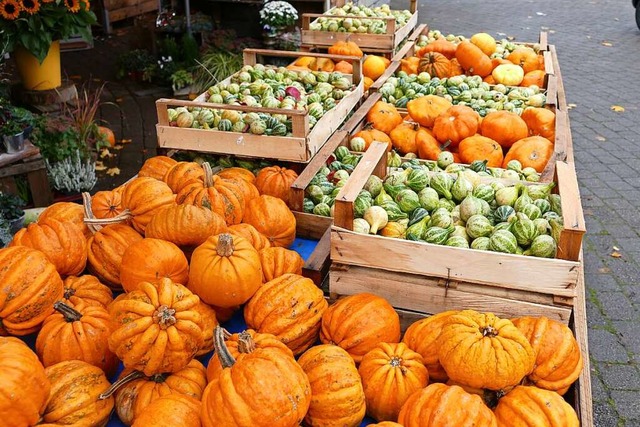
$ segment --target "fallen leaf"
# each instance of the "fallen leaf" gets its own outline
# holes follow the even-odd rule
[[[495,33],[500,36],[504,36],[507,34],[505,33],[499,32]]]
[[[113,154],[108,150],[110,149],[105,148],[101,150],[100,153],[99,157],[102,158],[109,158],[113,157]]]
[[[600,135],[596,136],[596,138],[597,140],[602,142],[606,141],[606,138],[602,136],[598,136]]]
[[[605,42],[600,43],[604,46],[608,47],[612,47],[614,45],[610,42],[604,41]]]
[[[574,108],[577,107],[577,104],[571,103],[570,102],[567,106],[569,110]]]
[[[107,169],[107,168],[103,163],[102,161],[96,161],[95,166],[95,170],[98,171],[103,171]]]
[[[510,41],[516,40],[515,39],[516,37],[514,36],[509,36],[506,38]]]
[[[112,176],[119,175],[120,173],[120,169],[116,167],[112,168],[109,168],[106,173],[108,175]]]
[[[111,147],[115,150],[122,150],[124,147],[121,145],[117,145],[113,147]]]
[[[123,98],[119,97],[115,99],[116,104],[117,103],[121,103],[123,100]]]
[[[119,142],[123,144],[127,144],[132,142],[132,139],[121,139]]]
[[[614,246],[612,247],[614,251],[619,251],[620,249],[618,248],[620,247]]]
[[[625,110],[625,108],[621,106],[616,105],[612,105],[614,106],[611,106],[611,110],[615,112],[624,112]]]
[[[611,257],[616,258],[621,258],[622,256],[623,255],[619,252],[615,251],[611,253]]]
[[[611,269],[607,267],[603,267],[598,269],[598,272],[602,274],[607,274],[611,272]]]

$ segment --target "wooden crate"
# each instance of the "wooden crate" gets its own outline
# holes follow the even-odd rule
[[[6,153],[0,154],[0,191],[15,194],[19,193],[16,183],[16,176],[22,175],[26,175],[33,202],[33,207],[45,207],[53,203],[53,194],[49,182],[45,162],[40,154],[40,150],[29,141],[25,141],[25,146],[23,150],[17,153],[10,154]]]
[[[158,0],[105,0],[103,6],[103,26],[107,34],[112,33],[112,23],[141,15],[158,10],[161,4]]]
[[[336,16],[324,14],[310,14],[306,13],[302,15],[301,45],[307,47],[328,47],[339,41],[351,41],[356,43],[360,48],[369,52],[383,54],[395,51],[402,41],[411,35],[418,22],[417,0],[410,0],[410,10],[413,15],[405,25],[399,28],[396,28],[395,18],[384,18],[366,17],[370,19],[385,21],[387,26],[385,34],[375,34],[320,31],[314,31],[309,29],[311,22],[319,17],[336,18],[352,18],[361,19],[362,17],[349,15],[341,16]]]
[[[296,219],[296,235],[307,239],[318,240],[318,242],[312,253],[307,259],[303,267],[303,276],[307,277],[313,280],[316,285],[320,288],[329,271],[331,263],[330,258],[330,236],[331,218],[324,217],[320,217],[299,212],[293,212]]]
[[[284,109],[273,109],[222,104],[215,104],[204,102],[204,94],[192,101],[161,99],[156,102],[158,117],[157,131],[159,147],[167,149],[183,149],[210,153],[229,154],[241,156],[283,160],[306,163],[313,157],[340,126],[345,118],[359,103],[363,95],[363,82],[361,78],[361,59],[356,57],[340,57],[340,59],[352,62],[354,69],[352,80],[356,85],[352,92],[337,103],[336,107],[326,113],[316,124],[313,129],[309,128],[308,111]],[[284,114],[291,117],[293,128],[293,136],[269,136],[244,133],[174,127],[170,126],[167,109],[177,106],[210,108],[276,114]],[[289,58],[301,56],[299,52],[278,51],[254,49],[245,49],[243,62],[247,65],[256,65],[258,55]],[[336,58],[336,55],[310,53],[307,55],[322,58]]]

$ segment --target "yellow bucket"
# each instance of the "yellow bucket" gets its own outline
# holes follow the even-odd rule
[[[16,63],[24,88],[28,90],[49,90],[61,86],[60,41],[54,41],[51,45],[50,49],[44,61],[40,64],[35,56],[21,46],[17,47],[14,53]]]

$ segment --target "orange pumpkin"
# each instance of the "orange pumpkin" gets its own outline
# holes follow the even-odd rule
[[[200,301],[194,309],[200,314],[202,322],[203,343],[196,355],[199,356],[209,353],[213,350],[213,331],[218,324],[217,316],[216,312],[213,308],[202,301]]]
[[[186,427],[201,427],[200,413],[202,405],[200,401],[185,395],[177,394],[168,395],[160,397],[143,410],[133,424],[132,427],[161,427],[171,425]]]
[[[492,63],[494,70],[497,66],[505,64],[509,64],[513,65],[514,64],[510,61],[506,59],[499,57],[497,58],[492,58]]]
[[[428,371],[431,381],[445,382],[448,378],[438,359],[438,350],[436,343],[438,337],[446,321],[450,315],[457,313],[457,311],[445,311],[420,320],[411,324],[406,331],[402,341],[412,350],[420,354]]]
[[[226,168],[217,173],[218,176],[225,179],[241,179],[251,184],[255,184],[256,177],[253,172],[247,169],[240,167],[229,167],[231,168]]]
[[[98,126],[97,129],[98,136],[105,141],[113,148],[116,144],[116,140],[114,132],[110,128],[103,126]]]
[[[268,238],[264,235],[258,231],[252,225],[245,223],[229,226],[227,232],[234,236],[242,237],[248,240],[255,249],[259,252],[266,248],[270,248],[271,244]]]
[[[514,64],[518,65],[523,68],[524,74],[537,69],[544,69],[544,63],[542,63],[542,68],[540,66],[539,56],[533,49],[526,47],[518,47],[508,55],[506,59],[510,61]]]
[[[363,79],[364,83],[364,90],[367,91],[368,91],[370,87],[374,84],[374,81],[370,78],[365,76]]]
[[[541,173],[550,159],[554,152],[554,144],[544,137],[538,136],[531,136],[522,139],[514,143],[507,153],[504,159],[503,166],[505,168],[509,161],[515,159],[521,162],[523,168],[530,167],[534,168],[537,172]]]
[[[442,148],[438,141],[434,138],[431,132],[427,129],[421,127],[416,134],[416,138],[417,154],[420,159],[425,159],[430,160],[437,161],[439,154],[442,152]]]
[[[163,179],[164,181],[169,187],[173,193],[178,194],[183,187],[191,180],[204,180],[204,172],[200,164],[193,162],[178,162],[168,169]]]
[[[497,84],[496,80],[495,79],[492,75],[489,75],[483,78],[483,82],[487,83],[491,85],[493,85]]]
[[[123,256],[127,248],[133,244],[142,240],[144,238],[130,226],[122,224],[111,224],[102,228],[91,237],[87,243],[88,249],[87,248],[88,269],[93,275],[97,276],[100,280],[113,289],[122,289],[120,273]]]
[[[526,87],[534,85],[540,88],[545,88],[545,82],[546,74],[544,70],[532,70],[525,74],[520,86]]]
[[[495,51],[497,46],[496,41],[490,34],[486,33],[476,33],[471,37],[469,41],[481,49],[482,52],[489,56],[491,56]]]
[[[298,178],[298,174],[294,170],[284,167],[276,166],[262,168],[256,177],[256,186],[260,194],[265,194],[282,199],[285,203],[289,204],[289,198],[290,188],[294,181]]]
[[[374,128],[388,134],[403,121],[401,116],[394,105],[381,101],[377,101],[367,114],[367,121],[372,124],[373,128]]]
[[[401,65],[400,70],[410,75],[413,74],[418,74],[418,68],[420,64],[420,58],[416,56],[412,56],[405,59],[400,59]]]
[[[471,107],[458,105],[448,109],[437,117],[433,126],[433,136],[440,142],[444,144],[449,143],[450,148],[456,148],[462,140],[477,133],[480,122],[480,116]]]
[[[431,52],[436,52],[444,55],[447,59],[451,59],[455,57],[456,50],[457,46],[453,43],[449,41],[444,38],[440,38],[436,40],[419,49],[416,53],[418,57],[423,57]]]
[[[381,343],[364,355],[358,369],[363,385],[366,401],[367,414],[379,421],[397,420],[401,407],[411,395],[427,386],[429,379],[429,375],[420,354],[410,349],[403,343],[393,344]]]
[[[112,218],[122,213],[124,209],[123,209],[121,201],[122,195],[120,191],[97,191],[91,198],[91,210],[95,218],[101,219],[106,218]]]
[[[87,260],[87,242],[80,228],[70,222],[62,222],[55,219],[48,219],[29,224],[26,228],[20,229],[15,235],[9,246],[26,246],[40,251],[55,265],[56,269],[61,276],[74,275],[80,274],[85,268]]]
[[[380,142],[384,142],[388,144],[388,151],[390,151],[392,147],[392,142],[389,136],[385,133],[381,131],[374,128],[371,124],[367,124],[359,131],[352,136],[357,137],[362,137],[365,141],[365,147],[364,151],[366,151],[373,142],[374,141]]]
[[[244,303],[250,299],[262,283],[262,271],[258,253],[247,239],[224,233],[209,237],[204,243],[194,250],[191,258],[191,262],[188,287],[200,297],[207,304],[223,307],[233,307]]]
[[[573,407],[557,393],[535,387],[518,386],[499,399],[498,404],[494,411],[498,427],[514,426],[555,425],[566,427],[580,427],[580,422]]]
[[[526,122],[517,114],[509,111],[500,110],[491,112],[484,117],[481,123],[479,133],[483,136],[490,138],[505,148],[509,148],[517,141],[528,136],[528,130]]]
[[[127,292],[135,291],[142,282],[156,283],[162,279],[169,278],[173,282],[185,285],[189,278],[189,268],[187,260],[183,252],[174,243],[154,238],[146,238],[130,245],[124,253],[121,264],[120,273],[120,278],[123,289]]]
[[[92,233],[84,222],[85,213],[84,210],[83,205],[70,202],[57,202],[44,209],[38,217],[38,221],[45,221],[48,219],[55,219],[61,222],[72,222],[81,229],[85,238],[89,238],[92,234]]]
[[[346,61],[340,61],[335,64],[334,71],[339,72],[346,74],[352,74],[353,72],[353,67],[351,63]]]
[[[81,302],[87,306],[101,306],[105,308],[113,301],[113,296],[112,291],[98,280],[95,276],[89,275],[84,275],[79,277],[73,276],[68,276],[64,281],[64,291],[63,298],[74,306]]]
[[[426,72],[433,77],[444,78],[450,76],[451,68],[450,61],[442,54],[435,52],[427,52],[421,59],[418,68],[418,72]]]
[[[434,95],[426,95],[412,100],[407,103],[407,109],[411,118],[422,126],[429,128],[433,127],[436,118],[441,114],[454,105],[445,98]]]
[[[302,270],[304,265],[304,261],[300,255],[294,251],[280,247],[268,247],[259,251],[263,275],[263,281],[266,283],[285,274],[290,273],[302,275]]]
[[[556,117],[554,112],[546,108],[530,107],[524,110],[521,117],[525,122],[528,128],[529,136],[534,136],[538,135],[548,139],[548,140],[555,143],[555,121]]]
[[[411,153],[417,153],[418,145],[416,139],[417,134],[420,128],[418,123],[404,121],[389,133],[394,149],[402,154]]]
[[[356,43],[349,41],[338,41],[328,48],[328,53],[337,55],[352,56],[363,57],[364,55],[362,51]]]
[[[465,74],[465,70],[462,67],[459,62],[456,58],[454,58],[450,60],[450,76],[452,77]]]
[[[163,180],[164,177],[169,169],[173,166],[179,162],[169,157],[165,156],[155,156],[146,160],[138,173],[138,177],[150,177],[154,178],[158,180]]]
[[[369,424],[369,427],[404,427],[399,424],[395,422],[389,421],[384,421],[382,422],[373,424]]]
[[[456,57],[462,68],[472,75],[478,75],[482,77],[488,76],[493,71],[493,65],[490,58],[477,46],[470,42],[465,40],[458,44],[456,51]]]
[[[400,324],[398,315],[391,305],[383,298],[369,293],[362,293],[342,298],[328,308],[323,315],[320,335],[320,339],[324,344],[333,343],[345,349],[354,359],[359,364],[363,356],[381,342],[396,343],[400,341]]]
[[[109,348],[122,360],[125,367],[141,371],[148,376],[162,373],[178,371],[186,367],[202,345],[202,331],[200,314],[194,309],[200,299],[181,284],[173,283],[169,278],[163,278],[156,284],[145,282],[140,283],[137,289],[126,294],[120,299],[116,299],[110,308],[114,329],[109,339]]]
[[[244,222],[250,224],[259,232],[268,238],[272,246],[287,247],[291,246],[296,236],[296,221],[295,217],[291,211],[281,199],[266,195],[261,195],[260,197],[252,200],[247,204],[244,220]]]
[[[143,234],[147,225],[155,213],[164,207],[175,203],[175,197],[171,190],[165,183],[149,177],[139,177],[134,179],[127,184],[122,194],[122,206],[129,211],[132,216],[132,225],[135,230]]]
[[[202,244],[209,236],[225,232],[227,228],[224,218],[218,214],[208,209],[202,207],[191,205],[171,205],[155,214],[147,226],[145,232],[146,238],[154,238],[164,240],[173,243],[178,246],[194,247]]]

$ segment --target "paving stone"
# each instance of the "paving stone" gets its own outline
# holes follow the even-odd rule
[[[602,362],[617,363],[629,363],[629,357],[626,350],[619,341],[616,336],[607,330],[601,329],[590,329],[588,333],[591,340],[599,344],[589,350],[594,360]]]
[[[622,292],[597,292],[597,297],[601,304],[602,304],[604,316],[610,320],[625,320],[629,321],[633,320],[637,320],[638,316],[637,310],[627,296]]]
[[[620,427],[620,418],[617,413],[616,409],[607,401],[594,401],[593,406],[594,426],[601,427]]]
[[[637,391],[626,391],[612,390],[611,393],[612,399],[616,402],[616,407],[619,414],[623,417],[630,420],[636,420],[640,419],[640,399],[637,399],[638,393]],[[636,426],[639,424],[632,424],[629,421],[628,426]]]
[[[640,331],[637,327],[637,322],[621,321],[613,321],[611,322],[618,335],[619,339],[624,345],[628,350],[635,354],[640,354]]]
[[[631,390],[636,391],[640,390],[640,373],[637,366],[633,364],[615,364],[599,363],[599,371],[604,384],[608,390]]]
[[[602,401],[602,402],[606,401],[610,398],[609,393],[605,387],[599,375],[597,375],[596,371],[592,366],[591,379],[591,384],[593,400],[595,402]],[[592,361],[592,365],[599,366],[599,362],[595,361]]]

